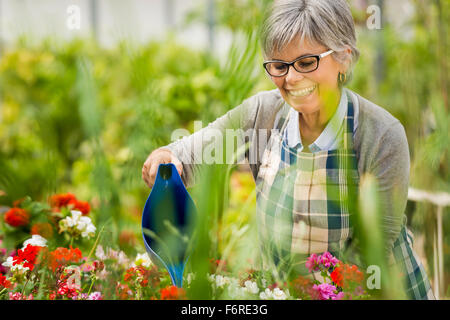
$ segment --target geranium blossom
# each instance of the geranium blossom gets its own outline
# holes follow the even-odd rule
[[[252,294],[257,294],[259,293],[259,289],[257,283],[253,281],[249,280],[246,280],[244,284],[246,289]]]
[[[136,266],[138,267],[132,267],[127,270],[124,276],[124,280],[125,282],[129,282],[135,285],[138,285],[142,287],[146,286],[148,284],[147,275],[147,270],[141,266]]]
[[[9,300],[34,300],[34,298],[32,294],[29,294],[28,296],[21,294],[23,293],[18,292],[12,293],[14,292],[9,292]]]
[[[73,263],[77,263],[81,262],[82,258],[82,252],[77,248],[73,249],[71,245],[69,249],[63,247],[59,247],[53,251],[49,252],[49,256],[48,263],[49,267],[54,271],[59,268],[67,265]]]
[[[138,253],[133,263],[135,267],[136,266],[141,266],[141,265],[146,268],[149,268],[152,264],[152,260],[151,262],[150,258],[147,253],[140,254]]]
[[[13,265],[14,259],[13,261],[13,256],[9,256],[6,261],[2,263],[2,267],[3,266],[7,268],[10,268],[11,271],[18,274],[22,274],[30,270],[29,269],[28,267],[25,267],[21,264],[17,264]]]
[[[88,202],[84,201],[77,200],[77,201],[71,203],[69,203],[73,205],[72,209],[80,211],[83,215],[88,215],[90,211],[90,206]]]
[[[109,259],[114,260],[118,263],[116,265],[121,268],[125,268],[125,269],[129,267],[130,261],[129,259],[123,251],[119,250],[114,250],[111,248],[107,248],[105,254],[105,251],[101,245],[98,245],[96,249],[95,254],[98,259],[102,261],[108,260]]]
[[[88,202],[79,200],[73,194],[69,193],[64,193],[66,194],[58,194],[51,196],[50,201],[50,205],[57,211],[64,207],[69,208],[67,209],[79,211],[84,215],[88,215],[90,211],[90,206]]]
[[[319,271],[319,264],[317,255],[314,252],[307,260],[305,264],[309,271],[310,272],[315,271]]]
[[[77,284],[70,286],[66,283],[68,282],[60,281],[59,280],[57,294],[61,296],[68,297],[66,298],[72,299],[80,294],[81,288]]]
[[[6,212],[4,218],[5,222],[11,226],[16,227],[26,226],[29,223],[30,219],[30,215],[27,210],[20,208],[12,208]]]
[[[103,296],[102,296],[101,292],[97,292],[99,291],[91,293],[88,297],[87,300],[103,300]]]
[[[341,287],[346,288],[353,283],[360,283],[364,278],[363,272],[359,271],[356,265],[343,264],[336,267],[330,275],[332,280],[337,286]]]
[[[161,300],[177,300],[184,299],[186,294],[184,289],[176,287],[177,286],[170,286],[160,290]]]
[[[326,252],[324,253],[318,257],[318,263],[323,265],[326,268],[328,268],[336,266],[339,262],[340,261],[328,252]]]
[[[27,268],[31,271],[33,270],[35,265],[37,261],[37,257],[42,247],[38,246],[34,246],[30,244],[29,244],[23,249],[19,249],[16,256],[13,257],[13,260],[12,265],[21,265],[25,268]]]
[[[277,300],[285,300],[289,298],[289,290],[286,290],[286,292],[281,289],[277,287],[275,287],[272,291],[270,288],[266,288],[264,291],[259,294],[260,299],[265,300],[272,300],[270,299]]]
[[[93,237],[97,228],[92,224],[91,218],[82,215],[81,211],[71,210],[71,216],[69,216],[59,222],[60,232],[68,231],[73,237],[78,238],[81,234],[81,237],[86,238]]]
[[[3,288],[10,288],[11,286],[11,282],[4,276],[0,274],[0,290],[3,286]]]
[[[260,294],[260,299],[265,300],[271,299],[273,298],[273,294],[271,289],[267,288],[262,292]]]
[[[23,245],[23,250],[29,244],[33,246],[43,247],[47,247],[47,240],[41,236],[39,235],[32,235],[32,237],[24,242]]]
[[[215,283],[218,288],[223,288],[225,285],[229,285],[231,282],[230,278],[226,276],[219,275],[215,275],[214,280],[215,278]]]
[[[318,285],[313,285],[313,289],[317,291],[319,294],[319,299],[322,300],[339,300],[342,298],[342,294],[338,295],[337,290],[335,286],[327,283],[323,283]]]
[[[68,206],[70,202],[76,201],[76,196],[71,193],[67,193],[63,194],[57,194],[50,197],[50,205],[53,207],[59,208],[63,207]]]
[[[289,291],[287,290],[286,292],[277,287],[273,289],[272,293],[273,299],[278,300],[285,300],[287,299],[289,295]]]

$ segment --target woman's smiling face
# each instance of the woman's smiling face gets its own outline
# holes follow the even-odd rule
[[[318,112],[323,106],[327,105],[326,101],[330,101],[329,99],[336,96],[339,90],[337,80],[339,72],[343,72],[343,66],[333,59],[331,54],[320,60],[318,69],[309,73],[298,73],[291,65],[287,74],[282,77],[270,77],[279,90],[282,96],[287,103],[297,111],[306,115]],[[272,60],[292,61],[299,57],[312,54],[317,55],[324,53],[330,49],[321,45],[306,41],[302,43],[297,39],[294,39],[280,52],[271,57]]]

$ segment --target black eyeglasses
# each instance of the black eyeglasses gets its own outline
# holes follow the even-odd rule
[[[279,60],[264,61],[263,66],[268,74],[274,77],[280,77],[285,76],[288,72],[291,65],[298,72],[303,73],[307,73],[315,71],[319,66],[319,61],[323,58],[335,51],[331,50],[326,52],[318,55],[308,55],[300,57],[291,62],[287,62]]]

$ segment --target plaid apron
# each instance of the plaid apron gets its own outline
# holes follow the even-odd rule
[[[354,107],[349,95],[347,113],[344,120],[343,147],[336,150],[324,150],[313,153],[302,152],[288,146],[283,138],[291,109],[286,116],[281,116],[272,133],[263,155],[256,182],[257,194],[257,221],[263,267],[268,268],[278,275],[286,275],[293,271],[297,274],[308,274],[305,264],[307,258],[313,253],[319,254],[328,251],[341,260],[343,252],[351,251],[352,230],[348,205],[352,198],[349,194],[350,184],[357,189],[359,182],[356,153],[353,148]],[[412,241],[408,236],[406,226],[404,226],[400,235],[394,245],[393,254],[405,276],[407,294],[409,298],[416,299],[434,298],[425,270],[412,249]]]

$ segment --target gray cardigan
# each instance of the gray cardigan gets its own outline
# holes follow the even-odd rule
[[[394,242],[398,237],[405,220],[404,210],[406,206],[409,181],[410,159],[407,138],[402,124],[386,110],[367,100],[352,91],[348,90],[351,94],[353,102],[359,104],[358,126],[354,134],[354,147],[358,162],[358,171],[361,178],[366,173],[372,173],[377,179],[379,188],[380,206],[382,214],[382,226],[387,246],[386,251],[389,255]],[[239,128],[245,131],[251,128],[252,134],[243,139],[249,143],[249,148],[245,153],[246,160],[252,153],[252,159],[249,163],[255,182],[258,174],[261,159],[270,135],[270,130],[273,129],[281,115],[286,115],[291,107],[284,101],[278,89],[263,91],[247,99],[241,104],[214,121],[206,127],[161,148],[169,148],[183,164],[182,180],[188,188],[196,183],[195,178],[202,153],[201,148],[211,143],[213,139],[211,135],[205,135],[208,129],[217,129],[224,133],[226,129]],[[260,133],[266,131],[268,137],[260,137]]]

